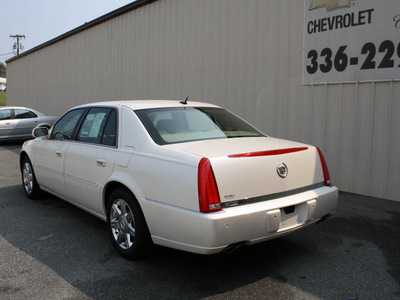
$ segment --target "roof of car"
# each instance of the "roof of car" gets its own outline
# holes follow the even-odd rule
[[[122,101],[115,101],[99,102],[87,104],[78,107],[95,106],[114,106],[118,107],[125,106],[131,108],[132,110],[147,109],[155,108],[174,107],[220,107],[213,104],[201,102],[187,101],[187,104],[182,104],[181,101],[183,100],[126,100]]]
[[[15,106],[1,106],[0,109],[29,109],[25,107]]]
[[[45,115],[43,113],[35,109],[26,107],[16,106],[0,106],[0,110],[7,109],[18,109],[29,110],[41,115]]]

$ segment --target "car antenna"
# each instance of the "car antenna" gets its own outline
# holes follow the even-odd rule
[[[188,97],[186,97],[186,99],[179,102],[182,104],[186,105],[188,100]]]

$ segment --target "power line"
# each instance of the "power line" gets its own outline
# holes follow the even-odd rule
[[[11,53],[0,54],[0,56],[7,56],[14,53],[15,52],[9,52]]]

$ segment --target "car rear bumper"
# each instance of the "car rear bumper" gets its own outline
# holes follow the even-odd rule
[[[289,196],[263,202],[227,208],[219,212],[204,214],[171,206],[167,206],[158,202],[148,200],[140,201],[145,212],[147,221],[154,243],[160,245],[199,254],[212,254],[220,252],[232,245],[239,244],[249,245],[265,241],[300,229],[334,213],[337,205],[338,197],[338,189],[334,187],[324,187]],[[147,212],[153,212],[150,216]]]

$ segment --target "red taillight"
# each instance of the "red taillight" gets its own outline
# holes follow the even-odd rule
[[[331,182],[329,173],[327,165],[323,155],[320,149],[317,146],[317,148],[319,155],[323,171],[324,177],[324,182],[325,186],[331,186]]]
[[[198,188],[199,200],[200,212],[206,213],[218,211],[222,209],[221,203],[220,199],[217,185],[212,167],[209,160],[206,158],[202,158],[199,164],[198,171]]]

